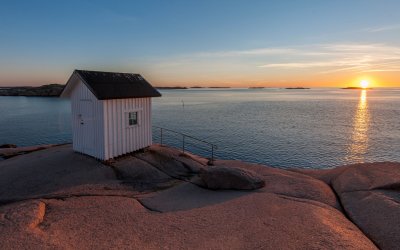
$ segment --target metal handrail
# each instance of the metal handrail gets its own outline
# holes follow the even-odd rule
[[[185,139],[186,137],[203,143],[209,145],[211,148],[211,150],[201,148],[204,150],[211,152],[211,156],[210,163],[212,166],[214,162],[214,150],[218,149],[216,145],[201,139],[179,132],[169,129],[157,126],[152,126],[155,128],[160,129],[160,144],[163,145],[163,130],[177,134],[182,136],[182,152],[185,153]]]

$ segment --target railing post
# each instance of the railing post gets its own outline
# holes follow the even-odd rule
[[[185,153],[185,136],[186,135],[182,134],[183,138],[182,143],[182,152]]]
[[[162,147],[163,144],[163,128],[160,128],[160,143]]]
[[[214,163],[214,145],[211,145],[211,150],[212,148],[211,153],[211,165],[215,164]]]

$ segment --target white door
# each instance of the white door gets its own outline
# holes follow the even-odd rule
[[[83,141],[83,153],[90,155],[94,155],[94,138],[95,140],[94,131],[94,125],[93,108],[93,104],[91,100],[80,100],[81,113],[81,117],[79,126],[81,126],[81,134]]]

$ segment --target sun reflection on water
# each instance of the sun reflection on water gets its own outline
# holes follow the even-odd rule
[[[350,144],[348,148],[348,153],[346,159],[352,162],[365,162],[365,155],[367,151],[368,147],[368,131],[370,124],[370,114],[368,109],[367,94],[367,90],[362,90],[360,96],[356,111],[353,120],[353,129]]]

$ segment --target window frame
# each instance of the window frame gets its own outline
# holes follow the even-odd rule
[[[132,111],[134,112],[128,112],[128,126],[134,126],[138,125],[138,112],[136,111]],[[132,125],[131,123],[132,120]]]
[[[140,115],[142,110],[140,109],[134,109],[130,110],[125,110],[125,117],[126,121],[125,123],[127,128],[131,128],[135,127],[140,126]],[[130,125],[130,114],[132,113],[136,113],[136,124]]]

